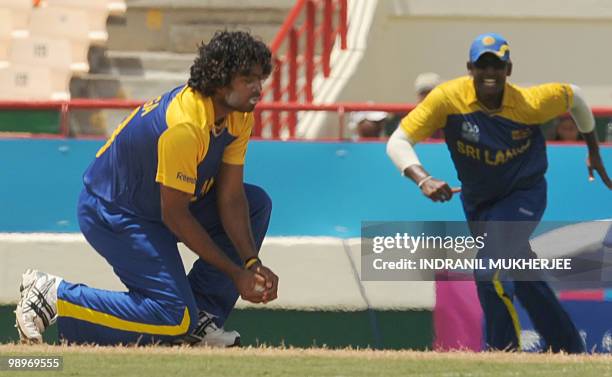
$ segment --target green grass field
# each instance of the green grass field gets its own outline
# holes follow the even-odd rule
[[[233,376],[289,376],[293,377],[312,376],[442,376],[446,377],[465,376],[528,376],[557,377],[562,376],[595,377],[612,376],[612,356],[594,355],[571,356],[546,354],[462,353],[458,352],[446,353],[402,351],[252,348],[221,350],[205,348],[127,347],[80,347],[0,345],[0,356],[64,356],[64,366],[62,371],[47,372],[35,371],[0,371],[0,375],[33,376],[140,376],[144,377],[165,376]]]

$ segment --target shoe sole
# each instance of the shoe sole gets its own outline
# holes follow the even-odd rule
[[[22,343],[24,343],[28,339],[21,327],[20,323],[19,318],[22,314],[19,308],[19,303],[17,307],[13,312],[15,315],[15,323],[14,327],[17,329],[21,344]]]
[[[241,340],[239,336],[235,338],[233,343],[231,344],[210,343],[205,341],[197,342],[199,343],[193,343],[189,345],[196,346],[205,346],[213,348],[228,348],[241,347]]]
[[[38,344],[42,343],[41,339],[35,338],[29,338],[23,329],[26,326],[20,321],[23,316],[21,300],[14,312],[16,317],[15,326],[18,332],[20,339],[21,344]]]
[[[241,341],[240,337],[237,337],[232,345],[227,346],[227,348],[241,347]]]

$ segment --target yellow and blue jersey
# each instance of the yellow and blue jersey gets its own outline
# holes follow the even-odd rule
[[[469,207],[475,207],[482,203],[489,202],[505,196],[514,190],[530,188],[542,179],[547,169],[547,161],[544,136],[538,126],[568,111],[573,102],[573,92],[569,84],[550,83],[528,88],[523,88],[506,83],[501,109],[491,111],[482,107],[477,100],[472,77],[464,76],[440,85],[429,94],[426,99],[403,119],[400,125],[412,142],[416,143],[430,136],[438,129],[444,129],[446,142],[462,185],[462,192],[464,200]]]
[[[118,127],[103,147],[97,152],[96,157],[84,174],[84,183],[88,191],[105,201],[111,203],[132,214],[152,220],[161,220],[160,193],[159,184],[192,194],[195,200],[208,192],[214,184],[214,179],[222,162],[239,165],[244,164],[247,146],[254,120],[252,113],[231,112],[225,119],[225,127],[219,135],[213,133],[215,117],[212,100],[187,86],[180,86],[136,108]]]

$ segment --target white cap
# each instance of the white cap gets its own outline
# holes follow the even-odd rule
[[[417,76],[414,83],[415,91],[418,93],[422,92],[426,90],[431,90],[441,83],[441,79],[438,74],[431,72],[425,72],[427,73],[422,73]]]
[[[388,115],[388,113],[383,111],[364,111],[360,112],[352,112],[349,125],[351,129],[356,129],[357,125],[361,122],[365,120],[370,120],[368,121],[376,122],[384,120]]]

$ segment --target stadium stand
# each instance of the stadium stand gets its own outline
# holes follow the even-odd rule
[[[125,1],[121,0],[109,0],[107,1],[107,5],[108,11],[110,16],[119,16],[123,15],[126,11],[126,5]]]
[[[50,85],[54,94],[51,96],[55,99],[69,97],[67,90],[70,78],[71,54],[71,47],[70,42],[60,39],[56,39],[39,36],[34,36],[26,38],[13,40],[9,56],[12,66],[19,68],[27,66],[35,66],[47,68],[50,74]]]
[[[232,2],[220,1],[189,1],[134,0],[128,1],[125,13],[120,15],[111,14],[107,22],[108,40],[105,46],[91,46],[89,56],[90,72],[73,78],[70,88],[71,98],[121,98],[146,100],[174,87],[185,83],[198,44],[210,38],[215,31],[222,29],[248,29],[268,43],[272,40],[293,4],[289,0],[239,1]],[[73,129],[87,131],[93,116],[98,124],[94,133],[98,134],[107,127],[107,135],[125,115],[125,111],[81,111],[71,119]]]
[[[0,9],[0,64],[9,64],[6,62],[8,55],[9,45],[11,41],[12,23],[11,12],[6,9]]]
[[[0,69],[0,82],[4,83],[0,87],[0,99],[7,100],[11,100],[15,98],[33,100],[40,100],[53,98],[53,91],[51,85],[51,74],[49,69],[40,67],[23,65],[18,67],[11,66]]]
[[[209,39],[216,30],[228,28],[241,28],[250,30],[267,42],[271,41],[292,5],[291,1],[276,1],[270,0],[254,2],[244,1],[229,2],[221,1],[192,1],[186,0],[176,1],[127,1],[127,9],[124,15],[109,17],[107,28],[109,37],[105,47],[92,47],[89,61],[91,68],[89,74],[74,81],[71,91],[73,97],[88,98],[114,98],[147,99],[175,86],[185,82],[197,45],[203,40]]]
[[[13,30],[25,31],[28,29],[30,16],[32,9],[32,0],[0,0],[0,9],[8,10],[11,15],[11,21]]]
[[[31,14],[29,31],[31,36],[44,36],[52,38],[63,39],[69,41],[71,45],[71,60],[70,69],[76,72],[84,72],[88,71],[87,55],[90,41],[88,36],[89,32],[88,20],[86,11],[66,8],[56,8],[50,6],[35,8]]]
[[[47,6],[51,8],[62,8],[72,10],[86,11],[87,15],[86,19],[88,26],[88,36],[91,43],[100,43],[104,44],[108,38],[108,34],[106,30],[106,24],[110,9],[109,8],[109,0],[90,0],[86,1],[72,0],[47,0]]]
[[[0,0],[0,66],[3,78],[8,80],[1,90],[0,96],[5,99],[29,100],[34,99],[70,99],[69,84],[72,74],[79,75],[89,71],[88,53],[91,45],[102,46],[106,43],[108,36],[106,29],[106,23],[109,16],[120,17],[125,13],[126,5],[123,0],[93,0],[89,1],[63,0],[32,1],[28,0]],[[40,87],[32,86],[35,81]]]

